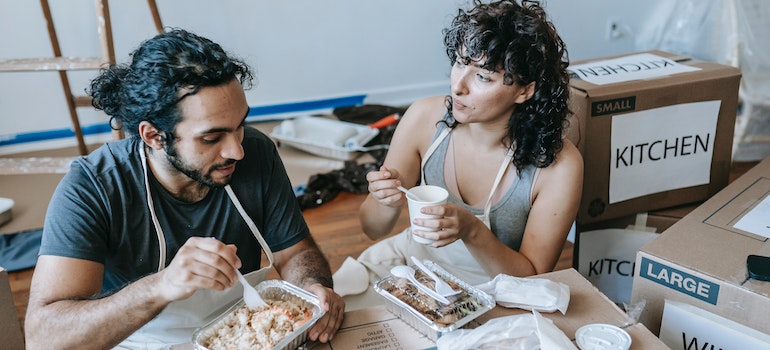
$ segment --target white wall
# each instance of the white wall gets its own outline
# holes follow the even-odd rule
[[[419,97],[447,92],[449,64],[442,47],[441,29],[448,23],[458,7],[469,3],[461,0],[402,0],[380,1],[343,0],[326,1],[312,0],[277,1],[259,0],[156,0],[164,25],[188,29],[218,42],[227,50],[240,56],[257,70],[258,83],[247,95],[250,106],[257,107],[361,95],[366,95],[365,103],[407,104]],[[572,61],[634,51],[634,39],[639,28],[662,0],[648,1],[618,0],[551,0],[543,2],[567,45]],[[45,135],[53,131],[71,128],[57,73],[50,72],[0,73],[0,140],[9,144],[0,148],[0,154],[75,144],[73,137],[50,141],[16,143],[6,141],[21,135]],[[43,18],[38,1],[0,0],[0,59],[51,56],[51,51]],[[95,56],[99,54],[93,0],[49,0],[64,56]],[[146,2],[137,0],[111,0],[110,5],[117,60],[126,63],[129,54],[139,43],[155,34]],[[80,108],[81,123],[84,127],[106,124],[106,117],[101,113]],[[83,71],[70,73],[73,90],[83,91],[96,71]],[[623,34],[614,40],[606,37],[607,20],[616,20]],[[87,137],[87,141],[110,138],[105,134]]]

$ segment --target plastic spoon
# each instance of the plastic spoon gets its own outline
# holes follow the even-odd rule
[[[249,283],[244,277],[239,270],[236,269],[237,275],[239,280],[243,286],[243,295],[244,301],[247,306],[251,308],[256,308],[264,306],[267,306],[267,304],[261,297],[256,289],[252,286]]]
[[[411,258],[415,265],[423,272],[430,277],[435,281],[435,286],[434,288],[437,293],[443,296],[447,297],[458,294],[462,291],[453,289],[451,286],[438,276],[426,266],[416,257],[412,256]]]
[[[413,201],[417,201],[419,202],[421,201],[419,197],[418,197],[412,193],[409,192],[408,189],[407,189],[402,186],[398,186],[397,188],[401,191],[404,192],[407,197],[407,198],[411,198]]]
[[[409,279],[409,281],[417,287],[421,291],[428,295],[432,298],[444,304],[450,304],[450,300],[434,291],[418,281],[415,277],[415,270],[409,266],[403,265],[392,267],[391,274],[397,277]]]

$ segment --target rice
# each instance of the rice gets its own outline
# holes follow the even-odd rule
[[[202,340],[202,345],[211,350],[230,349],[271,349],[288,335],[295,331],[312,318],[312,312],[307,306],[283,300],[267,300],[268,306],[256,308],[250,308],[246,305],[242,305],[215,325]]]

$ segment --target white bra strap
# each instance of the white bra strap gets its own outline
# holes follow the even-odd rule
[[[154,203],[152,198],[150,189],[147,163],[144,145],[142,144],[140,148],[141,159],[143,168],[148,208],[150,212],[152,221],[155,228],[159,246],[159,257],[158,273],[165,268],[166,252],[166,246],[164,234],[157,218],[154,207]]]
[[[502,180],[504,174],[510,164],[513,157],[513,150],[509,149],[498,172],[492,188],[488,197],[484,210],[485,216],[488,217],[491,207],[492,203],[492,199],[498,187]]]
[[[256,226],[253,221],[246,212],[242,206],[240,202],[235,195],[230,185],[226,185],[225,189],[232,202],[239,212],[241,216],[247,224],[249,228],[252,232],[262,247],[270,263],[270,268],[273,264],[274,258],[273,253],[268,245],[262,236],[259,230]]]
[[[449,134],[451,130],[449,127],[446,127],[433,142],[426,151],[422,158],[421,165],[420,170],[421,168],[421,184],[425,185],[425,174],[424,167],[427,161],[434,152],[438,147],[443,140]]]

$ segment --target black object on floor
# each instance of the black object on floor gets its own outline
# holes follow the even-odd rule
[[[38,229],[11,234],[6,234],[0,235],[0,266],[11,272],[33,268],[36,264],[39,250],[41,243],[42,229]]]

